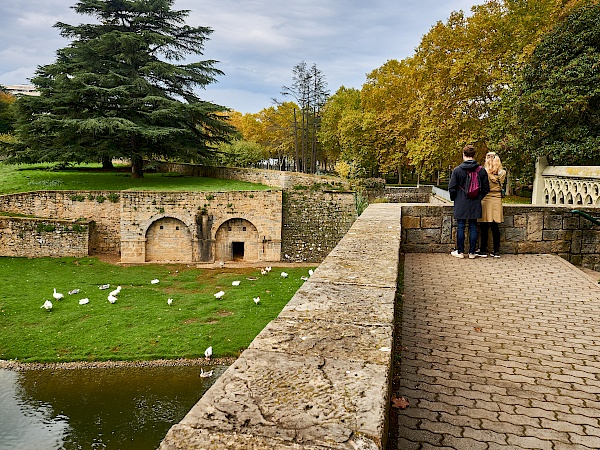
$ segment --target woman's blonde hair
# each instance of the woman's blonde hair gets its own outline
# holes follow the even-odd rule
[[[486,154],[486,158],[484,167],[487,173],[491,173],[492,174],[497,175],[502,168],[502,164],[500,159],[498,155],[494,152],[489,152]]]

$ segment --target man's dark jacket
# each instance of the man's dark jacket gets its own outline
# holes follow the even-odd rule
[[[482,217],[482,211],[481,200],[490,190],[487,173],[483,167],[481,169],[478,175],[480,187],[480,192],[478,197],[474,199],[469,199],[464,189],[467,176],[467,171],[474,171],[480,165],[474,160],[466,160],[453,170],[448,188],[450,199],[454,201],[454,217],[457,219],[477,219]]]

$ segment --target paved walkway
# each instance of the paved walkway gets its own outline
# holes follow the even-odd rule
[[[405,283],[402,328],[402,385],[400,394],[410,401],[410,406],[400,412],[398,449],[457,449],[462,450],[529,449],[600,449],[600,286],[585,273],[554,255],[505,255],[501,258],[456,259],[446,254],[406,254],[405,259]]]

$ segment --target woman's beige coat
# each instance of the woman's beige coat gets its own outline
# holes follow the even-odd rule
[[[506,176],[506,171],[501,169],[497,175],[488,173],[490,191],[482,200],[482,218],[478,219],[479,222],[491,222],[502,223],[503,221],[502,194],[501,196],[502,185]]]

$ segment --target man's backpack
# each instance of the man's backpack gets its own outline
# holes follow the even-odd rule
[[[464,187],[462,189],[466,194],[469,199],[475,199],[479,196],[480,190],[480,184],[478,174],[482,167],[478,166],[475,170],[470,171],[466,171],[466,175],[467,174]]]

